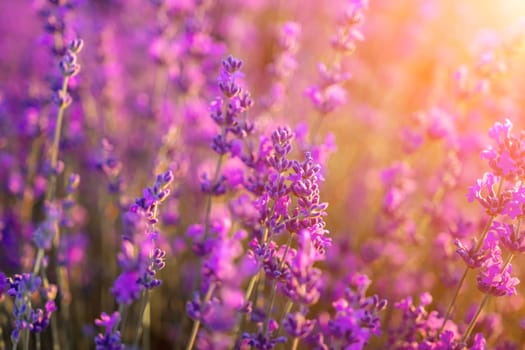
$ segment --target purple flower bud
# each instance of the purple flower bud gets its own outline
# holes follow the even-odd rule
[[[222,66],[224,70],[231,74],[232,74],[239,70],[242,66],[243,62],[240,60],[230,55],[227,58],[222,61]]]
[[[227,154],[230,151],[231,147],[231,142],[227,141],[222,135],[216,135],[213,139],[211,148],[216,152],[221,155]]]
[[[77,38],[77,39],[72,40],[69,45],[69,49],[72,53],[77,54],[82,50],[84,43],[82,39]]]
[[[294,312],[296,313],[287,314],[283,321],[283,327],[286,331],[291,336],[295,338],[303,338],[311,333],[315,325],[315,321],[306,319],[306,318],[303,314],[299,312]]]

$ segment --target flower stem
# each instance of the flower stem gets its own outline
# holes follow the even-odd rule
[[[271,317],[271,312],[273,308],[274,302],[275,304],[275,299],[277,287],[277,281],[273,280],[271,288],[270,302],[268,305],[266,312],[266,316],[264,324],[263,334],[266,335]]]
[[[465,269],[463,274],[457,286],[453,297],[449,305],[441,326],[438,332],[438,337],[444,329],[448,320],[449,320],[452,310],[455,304],[460,291],[463,285],[467,275],[470,268],[467,266]],[[489,220],[485,226],[480,239],[475,249],[474,254],[478,252],[482,245],[486,237],[494,219],[494,216],[490,216]]]
[[[297,337],[296,336],[293,340],[293,341],[292,345],[291,350],[296,350],[298,346],[299,342],[299,338]]]
[[[24,350],[28,350],[29,348],[29,338],[30,334],[29,329],[25,329],[24,331],[23,340],[23,348]]]
[[[485,294],[485,295],[475,315],[471,321],[466,331],[461,340],[461,342],[467,342],[470,335],[480,315],[482,310],[491,296],[490,294]],[[502,266],[501,272],[504,272],[507,268],[511,262],[514,256],[515,255],[511,253],[507,259],[503,267]]]
[[[265,322],[264,325],[264,333],[262,334],[266,334],[270,322],[272,309],[275,302],[275,299],[277,287],[277,280],[274,279],[272,283],[270,299],[270,302],[267,309]],[[290,233],[283,256],[282,257],[279,266],[279,268],[281,271],[285,263],[287,254],[289,250],[293,237],[292,233]]]
[[[41,350],[41,340],[40,333],[36,333],[35,335],[36,349],[37,350]]]
[[[136,334],[133,347],[134,349],[138,348],[138,344],[141,336],[144,331],[144,343],[146,343],[143,349],[145,350],[149,349],[149,345],[148,339],[149,341],[148,333],[149,335],[150,315],[150,294],[148,289],[143,293],[139,316],[139,320],[138,324],[136,328]]]
[[[480,315],[482,310],[489,299],[490,298],[490,294],[485,294],[485,295],[474,316],[461,340],[462,343],[466,342],[468,339]]]
[[[63,100],[59,107],[57,117],[54,134],[53,144],[51,150],[51,170],[50,183],[47,189],[46,195],[46,199],[53,200],[55,196],[56,186],[56,167],[58,162],[59,144],[60,140],[64,114],[68,104]],[[65,76],[62,83],[61,94],[65,98],[67,95],[67,89],[68,85],[69,77]]]
[[[245,303],[248,303],[249,300],[255,288],[254,288],[257,281],[260,273],[256,273],[250,280],[245,294],[244,299]],[[237,339],[241,328],[241,324],[243,321],[243,317],[244,313],[240,313],[237,318],[236,324],[233,331],[233,339]]]
[[[37,257],[36,255],[35,262],[33,268],[33,275],[35,275],[35,276],[39,274],[40,269],[43,257],[44,257],[44,249],[40,248],[39,248],[37,252]]]
[[[195,343],[199,328],[200,328],[201,321],[200,319],[195,321],[192,328],[192,329],[189,340],[186,347],[186,350],[191,350],[193,347]],[[203,301],[201,305],[203,307],[210,300],[212,295],[215,288],[215,283],[212,282]]]

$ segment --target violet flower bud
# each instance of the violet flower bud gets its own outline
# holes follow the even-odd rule
[[[232,74],[241,69],[243,62],[239,59],[232,57],[234,56],[229,55],[227,58],[222,61],[222,66],[228,73]]]
[[[78,54],[82,49],[84,45],[84,43],[82,39],[77,38],[72,40],[69,45],[69,50],[74,54]]]

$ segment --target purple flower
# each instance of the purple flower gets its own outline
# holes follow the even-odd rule
[[[273,336],[274,329],[269,328],[268,332],[265,335],[260,326],[256,334],[246,332],[242,334],[243,344],[249,345],[256,349],[261,350],[269,350],[274,349],[277,344],[286,342],[287,338],[283,336]]]
[[[489,136],[496,142],[496,147],[488,146],[482,153],[482,158],[487,159],[491,168],[497,176],[502,176],[510,180],[522,177],[525,172],[525,135],[514,136],[511,131],[513,126],[510,120],[506,119],[504,124],[497,122],[489,131]]]
[[[494,231],[499,238],[501,244],[508,249],[511,253],[521,253],[525,252],[525,235],[522,230],[518,232],[518,229],[516,225],[509,225],[504,223],[500,223],[495,221],[491,226],[491,230]]]
[[[362,349],[369,341],[373,335],[378,336],[380,333],[380,325],[379,312],[385,308],[387,303],[386,300],[381,300],[375,295],[371,297],[366,297],[366,291],[371,281],[364,275],[356,274],[351,277],[350,286],[345,289],[344,296],[332,303],[336,313],[326,324],[324,338],[328,340],[328,344],[333,343],[334,345],[341,342],[356,349]]]
[[[282,322],[282,326],[291,337],[298,338],[303,338],[309,335],[312,331],[315,325],[315,320],[308,320],[303,313],[299,312],[291,313],[286,315]]]
[[[46,218],[37,228],[33,234],[33,240],[38,248],[46,250],[50,249],[54,238],[58,229],[58,222],[61,217],[61,212],[59,207],[55,204],[47,202],[45,208],[46,214]]]
[[[54,301],[56,294],[56,286],[52,285],[46,288],[41,288],[42,282],[41,277],[36,277],[31,274],[24,274],[22,275],[16,275],[12,278],[8,278],[9,287],[8,294],[14,298],[14,305],[13,312],[15,320],[15,325],[10,337],[15,345],[18,343],[21,331],[26,329],[33,332],[42,332],[49,324],[50,318],[53,312],[57,310]],[[32,303],[32,296],[39,288],[43,297],[48,298],[43,309],[34,307]]]
[[[475,185],[470,187],[467,196],[468,200],[471,202],[475,199],[479,201],[482,206],[486,208],[487,215],[496,216],[504,212],[505,208],[512,198],[512,192],[507,190],[499,194],[498,195],[496,186],[501,180],[500,178],[491,173],[485,173],[482,179],[478,179]]]
[[[103,312],[100,317],[101,318],[95,320],[95,324],[100,327],[105,327],[105,334],[99,333],[95,338],[95,344],[97,350],[123,350],[124,346],[121,342],[121,338],[120,333],[117,329],[120,322],[120,316],[119,312],[115,311],[111,316]]]
[[[44,309],[38,309],[33,311],[32,316],[32,332],[41,332],[49,326],[52,313],[56,311],[57,309],[55,302],[52,300],[48,300],[45,305]]]
[[[502,296],[507,295],[509,296],[517,294],[515,286],[519,284],[519,279],[511,276],[512,267],[510,263],[503,270],[503,263],[500,254],[494,254],[484,262],[477,277],[478,288],[483,292],[495,296]]]
[[[466,264],[469,268],[474,269],[479,268],[483,263],[486,260],[488,252],[484,249],[478,250],[474,241],[470,248],[468,248],[458,239],[453,242],[457,247],[456,253],[464,260]]]
[[[450,321],[447,323],[445,328],[438,338],[437,334],[442,324],[443,320],[436,311],[429,311],[425,308],[432,303],[432,296],[428,293],[424,293],[420,295],[420,305],[414,304],[412,297],[408,297],[396,303],[395,307],[402,311],[402,321],[395,327],[391,327],[388,339],[388,348],[397,349],[434,349],[445,350],[456,349],[457,343],[454,338],[459,335],[456,325]],[[416,344],[421,344],[421,347],[412,347]]]
[[[310,99],[313,105],[319,112],[323,114],[327,114],[333,111],[337,108],[345,104],[347,99],[347,93],[345,89],[341,86],[336,84],[337,85],[331,85],[325,88],[322,88],[317,86],[313,86],[309,88],[305,91],[305,95]]]
[[[137,271],[125,271],[119,275],[115,281],[111,291],[114,296],[119,304],[129,305],[134,301],[138,299],[143,288],[138,282],[139,280],[139,275]]]
[[[314,262],[319,261],[318,253],[313,244],[310,233],[304,229],[299,235],[299,246],[296,253],[289,263],[289,271],[287,271],[286,283],[283,287],[283,293],[291,298],[290,299],[302,305],[308,306],[317,302],[320,296],[321,280],[321,271],[313,266]]]

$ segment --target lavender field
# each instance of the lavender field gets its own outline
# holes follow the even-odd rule
[[[0,349],[108,349],[112,350],[195,349],[260,349],[525,350],[525,288],[519,283],[525,273],[525,145],[525,3],[521,0],[328,0],[0,0]]]

